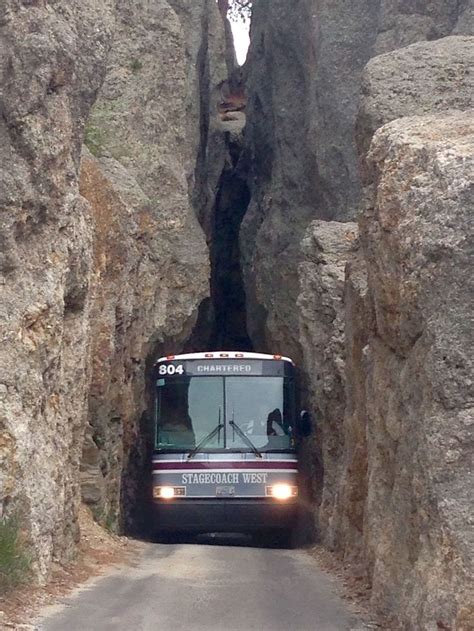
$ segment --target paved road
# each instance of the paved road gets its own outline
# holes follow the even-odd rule
[[[335,593],[334,583],[328,577],[319,571],[314,560],[303,550],[268,549],[227,545],[147,544],[143,558],[133,567],[127,567],[97,580],[91,585],[65,600],[61,607],[49,612],[38,624],[41,631],[250,631],[338,631],[364,628]]]

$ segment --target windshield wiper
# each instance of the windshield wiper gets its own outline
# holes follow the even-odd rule
[[[242,429],[237,425],[233,419],[229,421],[229,423],[237,432],[245,442],[259,458],[263,457],[261,452],[258,449],[246,435]]]
[[[206,443],[210,441],[216,434],[220,432],[220,430],[224,428],[224,424],[221,421],[221,410],[219,407],[219,415],[218,419],[219,421],[217,426],[199,442],[199,443],[188,455],[188,459],[189,459],[196,455]]]

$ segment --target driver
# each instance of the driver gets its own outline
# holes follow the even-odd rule
[[[276,436],[281,435],[285,433],[283,425],[283,420],[281,412],[279,408],[276,408],[268,414],[267,421],[267,436]],[[282,432],[277,432],[277,427],[281,428]]]

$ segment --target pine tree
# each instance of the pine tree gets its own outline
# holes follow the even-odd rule
[[[246,20],[250,19],[252,10],[252,0],[230,0],[228,3],[228,10],[227,14],[230,20]]]

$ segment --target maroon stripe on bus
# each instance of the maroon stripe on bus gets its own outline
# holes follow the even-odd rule
[[[153,470],[184,470],[191,469],[195,470],[200,469],[280,469],[297,470],[297,466],[295,462],[279,461],[257,461],[225,462],[221,461],[217,462],[213,461],[205,462],[194,462],[191,460],[188,462],[178,462],[174,463],[168,462],[153,462]]]

